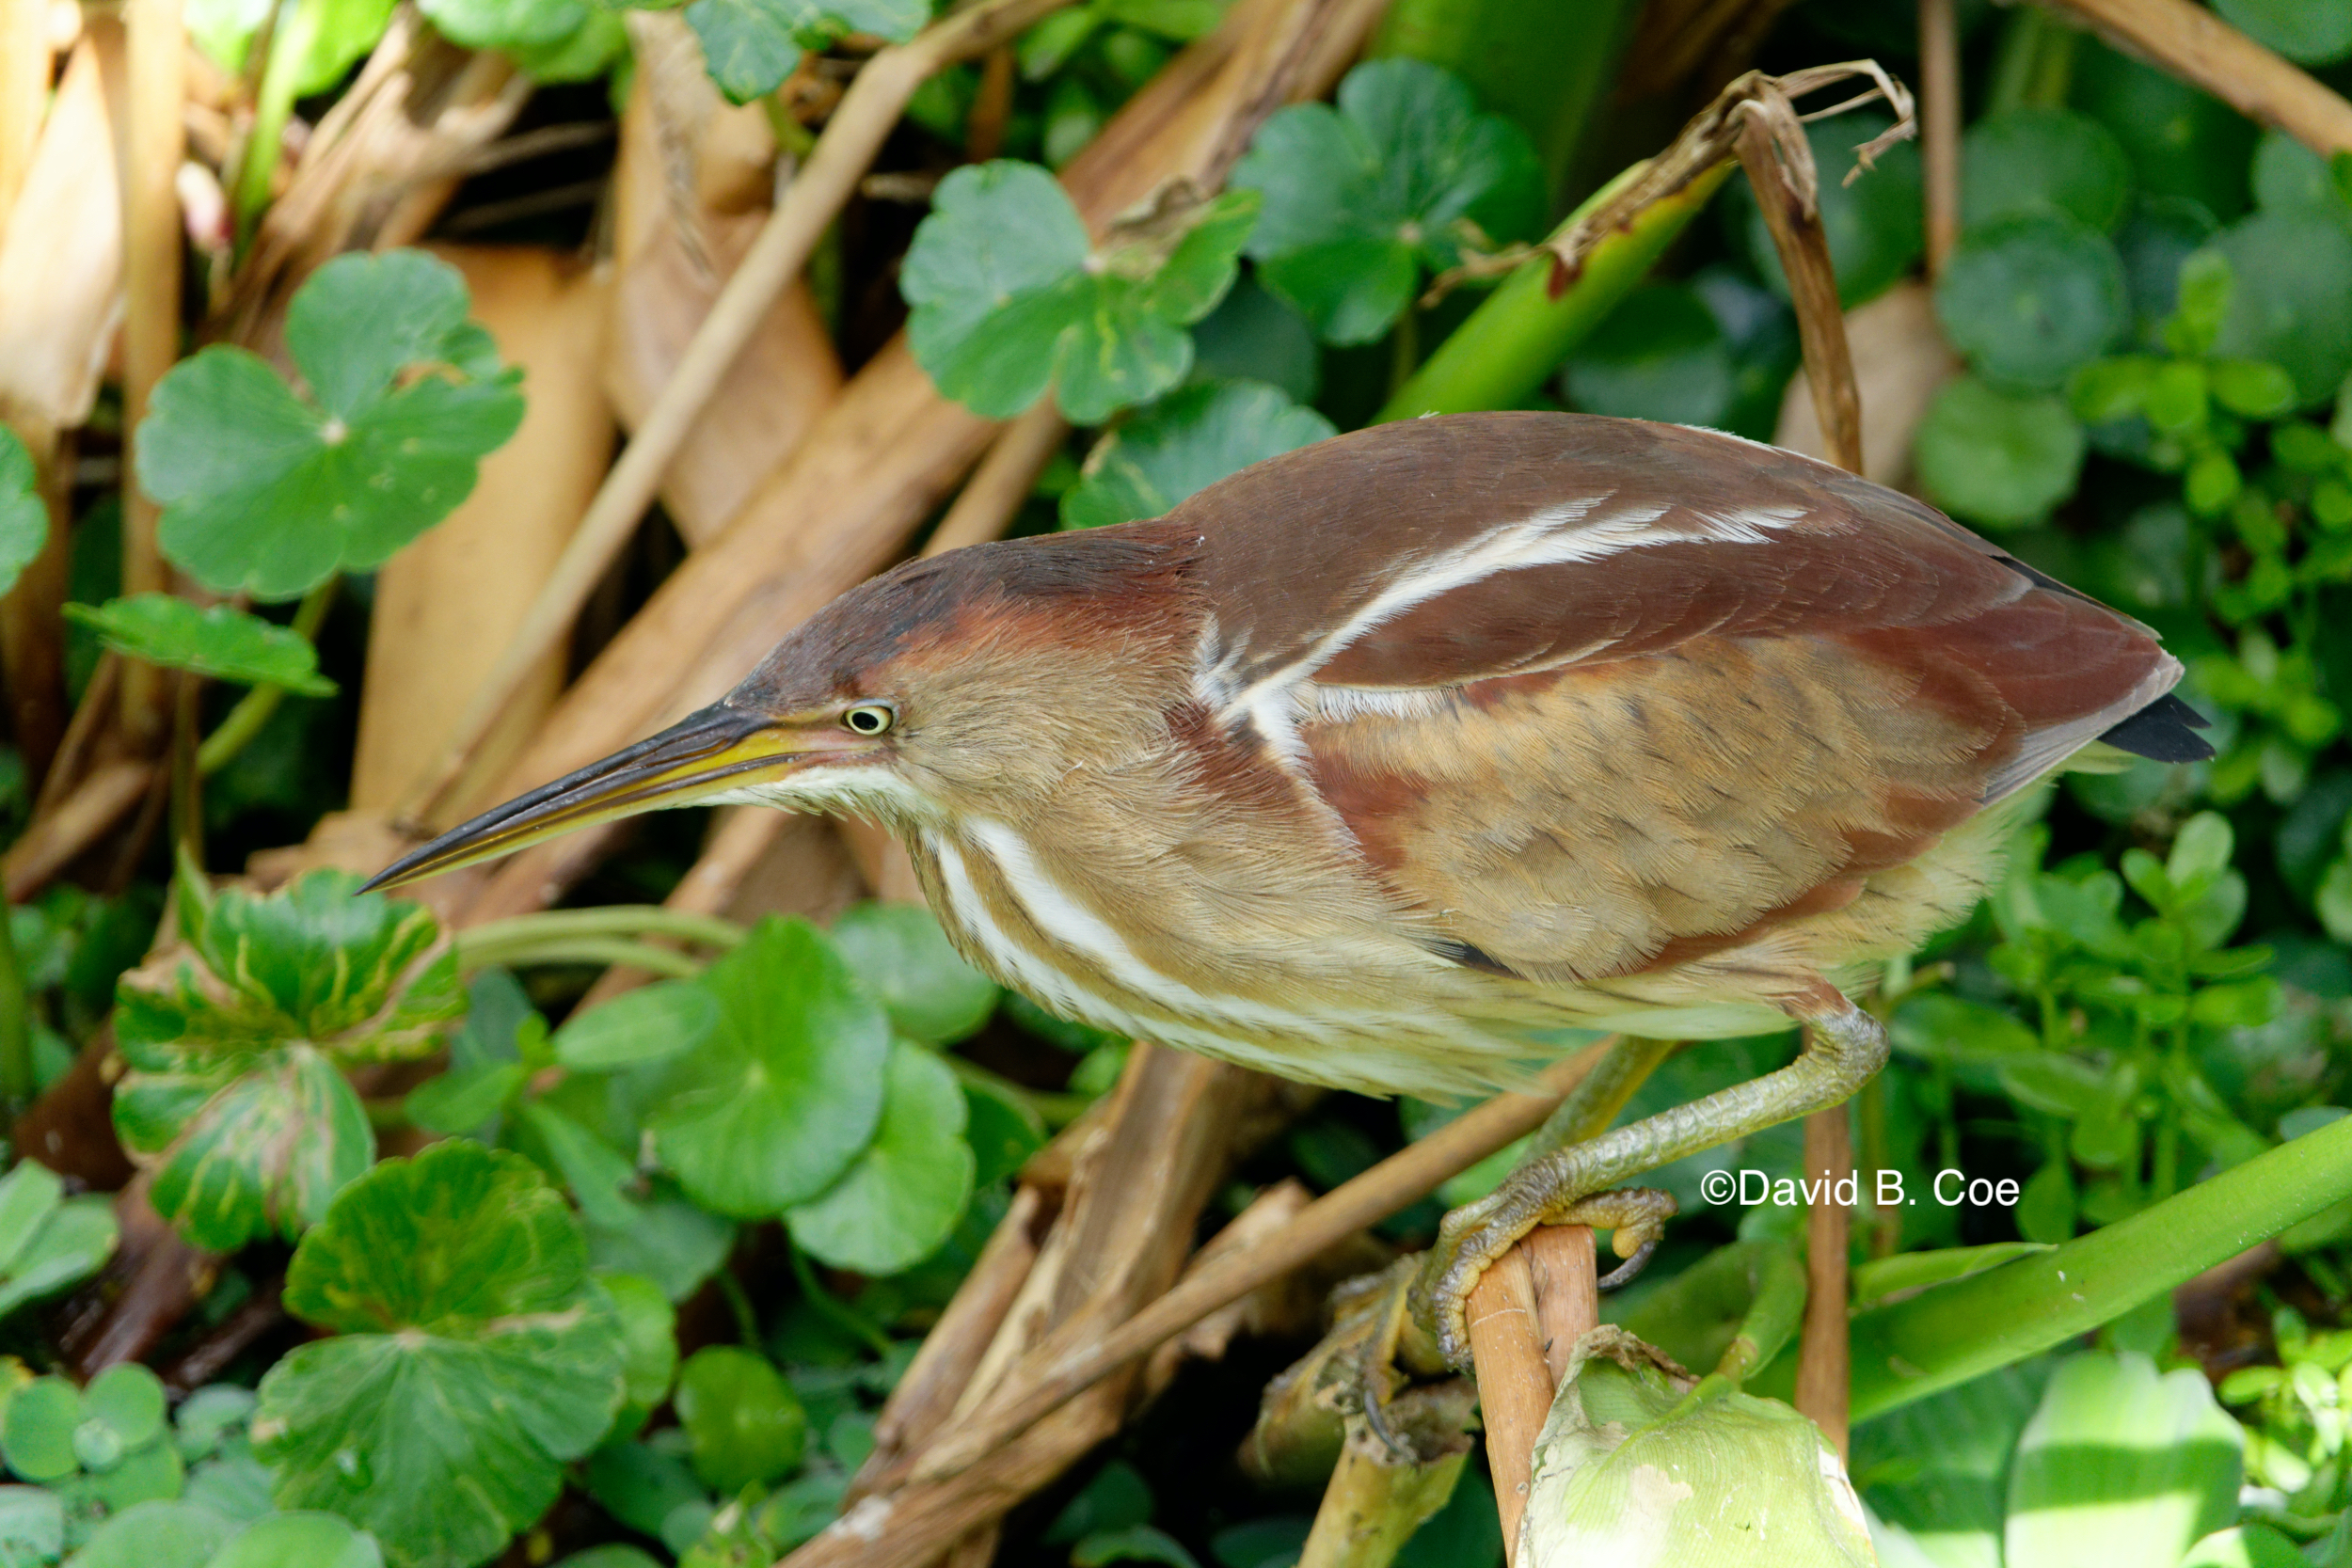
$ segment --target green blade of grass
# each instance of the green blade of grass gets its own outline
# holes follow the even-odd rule
[[[2045,1252],[1853,1317],[1851,1324],[1851,1414],[1857,1422],[2059,1345],[2098,1326],[2352,1195],[2352,1117],[2293,1140],[2137,1213]],[[1794,1356],[1786,1354],[1750,1385],[1753,1391],[1786,1398],[1793,1383]]]
[[[1555,259],[1541,253],[1515,270],[1405,384],[1375,417],[1375,423],[1418,416],[1519,407],[1636,284],[1701,210],[1735,166],[1728,160],[1693,179],[1680,190],[1643,210],[1630,223],[1604,236],[1556,298],[1550,290]],[[1645,166],[1635,165],[1612,181],[1563,222],[1562,232],[1617,192]]]

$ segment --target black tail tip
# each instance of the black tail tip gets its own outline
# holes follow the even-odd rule
[[[2164,763],[2190,763],[2210,760],[2217,754],[2212,746],[2195,732],[2209,727],[2209,721],[2176,695],[2168,693],[2108,729],[2099,737],[2109,745],[2142,757]]]

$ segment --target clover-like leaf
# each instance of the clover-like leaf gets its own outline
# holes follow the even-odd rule
[[[1000,995],[996,985],[967,965],[948,942],[937,920],[924,905],[866,902],[844,911],[830,931],[833,943],[861,980],[882,1003],[894,1031],[902,1037],[929,1047],[961,1040],[979,1029],[993,1013]]]
[[[1042,167],[999,161],[956,170],[944,180],[905,259],[900,286],[911,308],[910,341],[916,357],[945,394],[991,418],[1008,418],[1029,406],[1051,384],[1060,408],[1076,423],[1097,423],[1117,409],[1152,398],[1181,382],[1191,364],[1192,343],[1184,328],[1212,309],[1232,282],[1239,248],[1257,210],[1255,195],[1236,192],[1197,202],[1176,193],[1161,209],[1116,231],[1097,253],[1069,197]]]
[[[119,1234],[111,1201],[102,1195],[64,1198],[61,1180],[43,1165],[25,1159],[0,1180],[0,1318],[31,1300],[53,1294],[96,1273],[114,1252]]]
[[[952,1071],[938,1058],[901,1043],[890,1053],[887,1097],[874,1139],[832,1188],[814,1200],[791,1209],[786,1216],[794,1242],[813,1256],[836,1267],[874,1275],[893,1274],[919,1262],[947,1240],[972,1194],[976,1170],[975,1155],[964,1138],[968,1107]]]
[[[36,470],[29,452],[14,432],[0,426],[0,595],[11,590],[22,571],[40,554],[48,535],[48,510],[38,492]]]
[[[1089,528],[1160,515],[1198,491],[1261,460],[1325,439],[1337,433],[1331,422],[1314,409],[1299,407],[1277,388],[1247,382],[1189,387],[1177,391],[1098,443],[1089,456],[1081,482],[1063,496],[1060,506],[1062,528]]]
[[[170,594],[151,593],[108,601],[100,607],[67,604],[66,617],[92,628],[106,646],[149,663],[249,685],[275,685],[303,696],[325,697],[337,694],[337,685],[318,673],[314,647],[298,634],[223,603],[202,608]]]
[[[869,1141],[881,1117],[890,1027],[883,1011],[823,935],[802,920],[763,921],[745,942],[705,973],[701,982],[718,1002],[719,1022],[699,1043],[669,1064],[663,1094],[647,1120],[658,1157],[697,1202],[717,1212],[741,1218],[770,1218],[826,1189]]]
[[[412,1057],[428,1053],[465,1006],[453,962],[433,916],[420,905],[357,894],[356,878],[321,870],[265,898],[231,890],[210,895],[194,878],[181,883],[181,921],[194,958],[175,955],[122,977],[117,992],[116,1036],[129,1070],[117,1087],[112,1112],[118,1132],[135,1155],[158,1165],[152,1196],[158,1209],[200,1245],[225,1251],[272,1232],[291,1237],[322,1216],[331,1197],[373,1162],[375,1145],[363,1107],[341,1071],[342,1064]]]
[[[930,19],[928,0],[696,0],[686,8],[685,18],[701,41],[709,77],[733,103],[745,103],[774,90],[797,66],[803,52],[847,33],[866,33],[903,43]]]
[[[2122,146],[2107,129],[2087,114],[2065,108],[2023,105],[1987,116],[1971,128],[1963,141],[1962,208],[1963,222],[1971,227],[2003,217],[2046,212],[2061,213],[2101,232],[2112,230],[2122,216],[2131,190],[2131,171]]]
[[[322,266],[294,297],[285,326],[286,350],[308,388],[298,395],[261,358],[241,349],[214,346],[179,364],[159,383],[137,442],[138,481],[165,508],[158,537],[165,553],[207,587],[273,599],[295,597],[339,571],[371,569],[447,514],[472,489],[479,459],[511,436],[523,412],[517,372],[501,370],[486,332],[467,321],[468,293],[456,269],[420,251],[342,255]]]
[[[2058,212],[2004,217],[1965,231],[1937,285],[1937,312],[1950,340],[1986,377],[2039,391],[2055,388],[2117,340],[2128,323],[2128,300],[2120,258],[2106,236]]]
[[[1994,528],[2020,526],[2039,520],[2074,490],[2087,445],[2082,429],[2062,399],[2046,396],[2016,396],[2001,390],[1972,375],[1948,382],[1939,392],[1915,437],[1915,453],[1921,483],[1932,499],[1962,519]]]
[[[527,1159],[454,1140],[379,1165],[351,1186],[295,1251],[284,1291],[288,1310],[341,1336],[298,1347],[262,1378],[251,1433],[257,1453],[276,1473],[275,1496],[281,1508],[327,1510],[371,1531],[395,1568],[473,1568],[547,1510],[562,1488],[562,1463],[580,1457],[602,1437],[623,1398],[626,1354],[612,1304],[590,1277],[580,1222]]]
[[[1359,66],[1342,82],[1335,107],[1311,103],[1284,109],[1267,120],[1232,173],[1233,184],[1263,192],[1265,208],[1248,247],[1264,285],[1297,307],[1328,343],[1363,343],[1382,335],[1413,299],[1424,270],[1442,270],[1458,262],[1467,240],[1482,247],[1532,236],[1542,218],[1543,184],[1540,161],[1523,132],[1503,117],[1482,113],[1468,85],[1437,66],[1410,59],[1385,59]]]

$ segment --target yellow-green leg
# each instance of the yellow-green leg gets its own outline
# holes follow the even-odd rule
[[[1799,1059],[1778,1071],[1613,1131],[1574,1139],[1613,1092],[1612,1117],[1660,1057],[1641,1061],[1640,1041],[1623,1041],[1546,1123],[1543,1134],[1564,1135],[1562,1142],[1530,1154],[1493,1195],[1448,1214],[1415,1291],[1415,1314],[1433,1332],[1445,1360],[1460,1370],[1471,1365],[1466,1317],[1468,1296],[1485,1269],[1536,1226],[1548,1223],[1587,1223],[1616,1227],[1613,1247],[1622,1256],[1644,1254],[1656,1241],[1665,1216],[1650,1204],[1618,1202],[1637,1196],[1607,1192],[1641,1174],[1683,1157],[1842,1102],[1880,1069],[1887,1055],[1886,1035],[1879,1022],[1825,984],[1788,1006],[1811,1029]]]

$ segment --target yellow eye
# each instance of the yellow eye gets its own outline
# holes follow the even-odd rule
[[[869,704],[850,707],[842,716],[843,724],[854,733],[868,736],[877,736],[888,730],[895,721],[895,712],[887,705]]]

